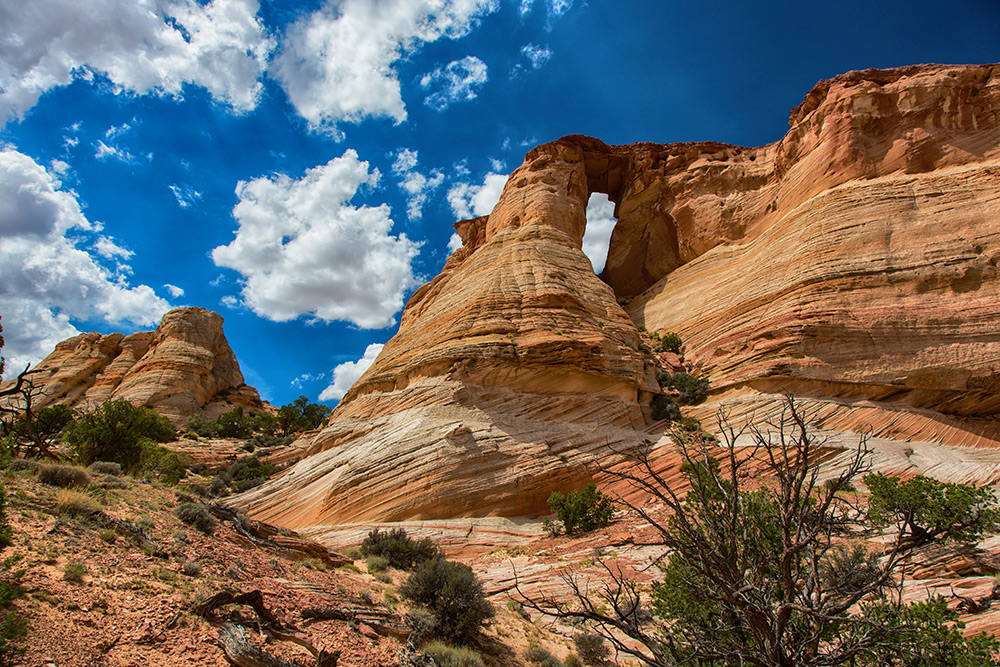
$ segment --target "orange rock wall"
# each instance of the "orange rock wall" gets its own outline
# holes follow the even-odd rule
[[[228,344],[222,329],[223,318],[214,312],[199,308],[180,308],[167,313],[155,331],[129,335],[84,333],[59,343],[53,352],[36,366],[31,376],[36,385],[43,387],[45,396],[35,404],[38,408],[53,404],[65,404],[75,408],[90,409],[108,400],[122,399],[156,410],[181,426],[190,415],[199,414],[213,418],[236,407],[259,408],[263,405],[256,390],[245,383],[235,356]]]
[[[548,493],[581,485],[591,478],[595,457],[609,462],[620,448],[662,435],[664,425],[650,423],[649,400],[658,390],[651,356],[642,348],[636,327],[679,332],[687,344],[687,358],[715,387],[709,405],[694,411],[706,420],[720,406],[735,406],[747,420],[784,390],[805,398],[833,427],[860,428],[845,416],[863,405],[890,437],[904,439],[934,433],[946,443],[999,445],[1000,312],[997,273],[1000,247],[1000,66],[917,66],[892,70],[853,72],[819,84],[791,114],[791,129],[780,142],[756,149],[714,143],[608,146],[593,138],[572,136],[533,149],[510,178],[491,215],[455,224],[463,242],[437,278],[420,288],[407,305],[398,333],[338,406],[329,425],[307,444],[308,457],[280,477],[237,501],[263,519],[298,527],[334,523],[545,513]],[[598,280],[581,250],[587,198],[595,190],[609,194],[618,217],[605,270]]]

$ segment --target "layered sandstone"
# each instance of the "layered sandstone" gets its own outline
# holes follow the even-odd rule
[[[64,404],[74,408],[89,409],[109,400],[124,399],[141,406],[152,408],[181,425],[190,415],[202,415],[212,418],[238,407],[259,408],[263,406],[257,391],[245,383],[236,358],[223,332],[223,318],[217,313],[200,308],[180,308],[166,313],[155,331],[127,335],[115,334],[84,333],[59,343],[54,351],[35,367],[30,377],[43,393],[34,406]]]
[[[1000,335],[997,266],[1000,256],[1000,66],[925,66],[849,73],[819,84],[791,114],[789,133],[775,144],[753,149],[715,143],[611,145],[576,135],[533,149],[510,178],[492,214],[455,225],[463,241],[437,278],[420,288],[407,305],[399,332],[337,408],[330,424],[308,444],[308,457],[283,476],[240,500],[262,519],[293,525],[541,513],[548,493],[590,479],[587,464],[644,439],[657,439],[664,426],[650,421],[649,400],[657,391],[653,360],[640,345],[636,327],[679,332],[687,343],[687,358],[714,383],[710,409],[730,405],[741,419],[770,409],[784,390],[805,398],[831,428],[859,429],[849,416],[863,406],[884,435],[902,440],[932,433],[947,444],[999,444]],[[587,198],[602,191],[615,203],[618,220],[600,281],[580,249]]]

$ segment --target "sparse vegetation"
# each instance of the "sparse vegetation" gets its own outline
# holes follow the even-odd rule
[[[83,581],[84,577],[87,573],[87,569],[85,565],[77,562],[70,562],[64,567],[63,578],[67,582],[79,583]]]
[[[549,508],[555,513],[560,525],[551,524],[557,534],[560,529],[567,534],[579,532],[586,532],[607,524],[611,522],[614,511],[614,506],[611,498],[597,489],[595,484],[590,484],[580,491],[574,491],[565,496],[558,492],[553,492],[548,499]]]
[[[18,582],[25,572],[12,570],[18,560],[17,556],[0,560],[0,665],[9,665],[14,656],[24,652],[23,648],[17,645],[22,637],[26,636],[26,622],[11,608],[14,602],[25,593]],[[7,495],[5,487],[0,484],[0,553],[12,544],[13,531],[7,518]]]
[[[99,461],[95,461],[89,465],[88,470],[93,473],[116,476],[120,476],[122,473],[122,469],[120,464],[115,462]]]
[[[681,337],[676,332],[668,332],[661,335],[655,332],[650,335],[657,344],[656,350],[659,352],[671,352],[679,355],[683,353],[684,346]]]
[[[434,624],[430,632],[442,639],[459,643],[466,643],[472,640],[484,622],[496,615],[493,606],[485,597],[481,584],[467,565],[448,561],[439,555],[422,563],[398,591],[403,597],[425,606],[434,613]]]
[[[562,667],[562,663],[547,650],[540,646],[536,645],[531,645],[524,651],[523,655],[526,661],[532,664],[538,665],[541,667]]]
[[[63,489],[56,493],[56,507],[59,512],[65,514],[72,516],[78,516],[87,515],[99,509],[97,502],[85,493],[69,489]]]
[[[375,555],[367,557],[366,561],[366,567],[369,573],[376,573],[381,572],[388,568],[390,564],[389,559],[383,556]]]
[[[77,467],[61,465],[48,465],[42,467],[38,473],[38,479],[42,483],[63,488],[69,488],[73,487],[84,488],[90,484],[91,479],[86,470]]]
[[[589,667],[599,667],[606,664],[611,652],[604,637],[598,634],[588,633],[583,633],[574,635],[573,640],[575,648],[583,664]]]
[[[184,523],[193,527],[206,534],[212,534],[217,526],[218,522],[209,510],[203,505],[196,503],[187,502],[179,505],[175,510],[175,515]]]
[[[438,549],[429,538],[414,541],[403,528],[395,528],[383,532],[376,528],[371,531],[362,543],[360,548],[361,554],[367,557],[374,556],[380,556],[385,558],[391,566],[400,569],[412,569],[439,555]]]
[[[201,566],[195,561],[189,559],[184,561],[181,567],[181,572],[185,575],[191,577],[198,577],[201,573]]]
[[[484,663],[477,653],[467,648],[452,646],[439,641],[432,641],[425,645],[421,652],[432,659],[438,667],[485,667]]]

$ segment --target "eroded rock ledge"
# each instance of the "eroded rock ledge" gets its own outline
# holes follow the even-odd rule
[[[534,148],[512,175],[491,215],[455,224],[463,242],[437,278],[420,288],[407,305],[398,333],[339,405],[329,426],[308,443],[309,456],[283,476],[240,500],[258,517],[290,525],[543,513],[549,492],[589,480],[588,462],[660,433],[649,417],[648,401],[658,389],[649,357],[641,352],[636,326],[680,332],[699,370],[710,377],[716,390],[709,409],[733,404],[744,418],[773,404],[775,393],[789,390],[824,407],[828,425],[841,426],[859,405],[894,438],[916,437],[940,420],[949,426],[937,432],[945,443],[1000,445],[1000,326],[997,268],[1000,253],[1000,66],[926,66],[852,72],[818,84],[791,114],[789,132],[779,142],[755,149],[715,143],[609,145],[576,135]],[[588,195],[599,190],[615,201],[617,221],[604,274],[596,278],[581,249]]]

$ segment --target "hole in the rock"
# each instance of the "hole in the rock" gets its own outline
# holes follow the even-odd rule
[[[605,193],[594,192],[590,196],[586,210],[586,228],[583,240],[583,251],[590,260],[596,274],[600,274],[603,270],[607,259],[611,235],[617,220],[614,216],[615,205]]]

